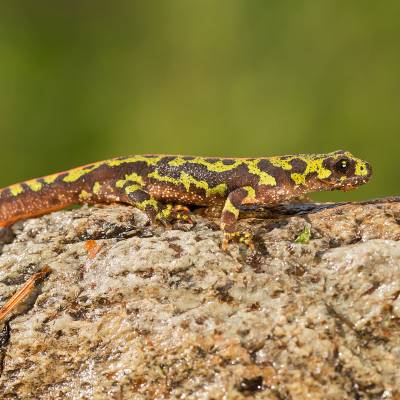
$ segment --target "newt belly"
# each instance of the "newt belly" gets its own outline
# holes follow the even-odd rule
[[[0,226],[7,226],[19,220],[45,214],[74,204],[125,203],[134,206],[147,213],[152,221],[166,222],[177,219],[187,219],[187,205],[210,206],[222,204],[221,227],[224,233],[224,248],[230,239],[236,238],[248,240],[248,235],[236,232],[235,226],[241,204],[271,204],[285,202],[310,192],[335,189],[348,190],[367,182],[372,172],[370,165],[346,151],[337,151],[332,153],[258,158],[216,158],[185,156],[153,155],[142,155],[122,157],[94,163],[44,177],[30,180],[10,186],[0,190]]]

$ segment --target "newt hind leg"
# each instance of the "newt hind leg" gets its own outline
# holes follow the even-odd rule
[[[165,204],[153,198],[143,185],[137,182],[126,181],[122,184],[118,181],[112,181],[97,188],[95,195],[96,200],[108,203],[114,202],[125,203],[133,206],[145,212],[151,221],[152,222],[158,222],[165,225],[178,220],[186,222],[191,222],[190,215],[190,210],[185,206],[169,204],[170,203]]]

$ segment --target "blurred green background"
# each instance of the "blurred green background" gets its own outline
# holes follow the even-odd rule
[[[180,0],[158,1],[29,1],[1,2],[0,9],[0,186],[118,155],[141,153],[171,153],[230,156],[261,156],[303,152],[325,152],[344,148],[372,163],[375,175],[370,184],[354,192],[319,195],[319,199],[355,199],[399,194],[400,70],[400,1],[352,1]]]

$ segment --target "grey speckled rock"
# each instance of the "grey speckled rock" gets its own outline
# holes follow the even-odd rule
[[[400,203],[383,201],[377,204],[343,205],[309,214],[273,219],[242,219],[241,224],[255,232],[256,251],[252,253],[233,243],[226,254],[220,250],[221,233],[213,220],[196,215],[196,226],[150,227],[142,212],[123,206],[94,207],[56,213],[13,226],[14,239],[8,237],[0,258],[0,299],[3,304],[33,273],[48,265],[53,271],[9,321],[9,339],[4,329],[2,337],[0,392],[3,399],[367,399],[400,399]],[[307,226],[312,232],[308,244],[294,242]]]

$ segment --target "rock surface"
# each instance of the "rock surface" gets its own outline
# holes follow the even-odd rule
[[[372,204],[346,204],[309,213],[276,218],[241,219],[241,225],[255,232],[255,252],[232,243],[227,254],[220,251],[221,233],[215,220],[196,215],[194,225],[176,225],[169,229],[149,225],[146,217],[140,211],[124,206],[104,206],[59,212],[13,225],[14,238],[8,237],[0,258],[0,300],[2,304],[34,273],[49,265],[52,272],[13,315],[0,336],[1,354],[0,394],[2,399],[355,399],[400,399],[400,203],[383,201]]]

